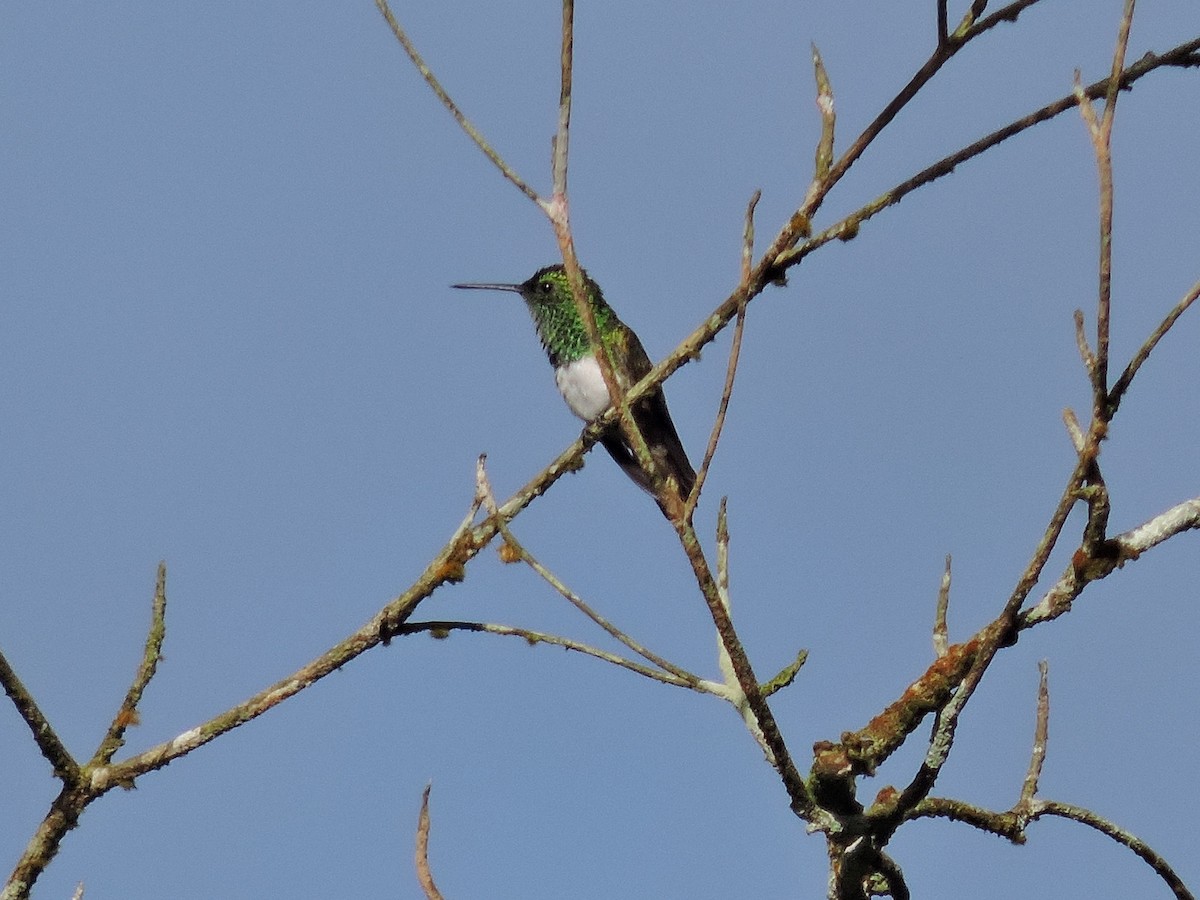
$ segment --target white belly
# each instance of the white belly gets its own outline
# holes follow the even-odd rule
[[[591,421],[601,414],[610,404],[610,398],[599,365],[594,356],[590,355],[559,367],[555,372],[557,386],[573,413],[585,421]]]

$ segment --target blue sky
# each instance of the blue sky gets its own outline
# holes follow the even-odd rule
[[[500,495],[521,486],[578,434],[516,297],[450,291],[452,281],[520,281],[557,254],[541,215],[491,169],[427,92],[371,4],[221,4],[5,5],[0,33],[0,645],[77,756],[89,756],[132,677],[144,636],[157,561],[169,563],[167,658],[145,699],[130,751],[169,739],[286,675],[356,628],[412,580],[466,512],[481,451]],[[950,636],[962,640],[1000,610],[1074,465],[1060,410],[1089,404],[1070,314],[1079,306],[1094,320],[1097,179],[1084,127],[1074,112],[1028,132],[875,218],[854,241],[825,247],[753,304],[727,430],[696,520],[711,536],[718,496],[729,494],[734,615],[762,678],[808,647],[811,662],[773,706],[795,754],[864,724],[929,664],[932,612],[944,554],[955,556]],[[818,897],[824,887],[825,847],[789,811],[780,784],[728,707],[576,656],[499,637],[457,635],[444,642],[412,637],[371,652],[279,709],[89,808],[34,894],[65,898],[82,879],[91,898],[418,896],[410,849],[421,788],[433,780],[433,866],[447,897]],[[581,259],[656,359],[668,353],[737,283],[743,208],[757,187],[760,247],[804,195],[817,134],[808,43],[818,43],[835,87],[841,150],[925,60],[934,34],[932,4],[703,2],[678,11],[621,0],[578,10],[571,209]],[[1200,880],[1192,822],[1194,718],[1197,543],[1185,534],[1086,592],[1071,614],[1004,651],[967,711],[937,794],[1006,809],[1020,790],[1032,733],[1038,659],[1049,659],[1052,713],[1043,795],[1093,808],[1150,841],[1194,887]],[[1107,73],[1121,4],[1047,1],[951,62],[831,194],[817,226],[830,223],[942,155],[1069,91],[1075,67],[1091,82]],[[674,538],[654,507],[604,455],[596,454],[515,522],[516,535],[571,587],[657,652],[712,678],[716,672],[712,628]],[[1113,356],[1120,366],[1199,275],[1196,72],[1151,75],[1122,97],[1117,117]],[[558,5],[541,4],[399,4],[395,11],[453,96],[516,168],[544,189],[557,94]],[[1088,898],[1166,895],[1134,855],[1075,824],[1043,822],[1020,849],[960,826],[927,822],[905,827],[891,847],[917,897],[959,896],[965,880],[994,871],[973,897],[1061,896],[1065,880]],[[1102,456],[1118,531],[1198,493],[1200,322],[1193,311],[1159,347],[1130,392]],[[533,574],[484,553],[417,616],[498,621],[604,642]],[[14,861],[57,789],[16,713],[0,711],[0,851]],[[666,385],[675,423],[698,462],[724,377],[727,334]],[[1129,58],[1196,36],[1200,11],[1184,0],[1140,7]],[[862,791],[907,781],[924,748],[923,729]]]

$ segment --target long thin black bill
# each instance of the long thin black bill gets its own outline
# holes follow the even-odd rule
[[[515,292],[520,293],[521,289],[521,285],[514,284],[494,283],[462,283],[450,285],[454,288],[462,289],[494,290]]]

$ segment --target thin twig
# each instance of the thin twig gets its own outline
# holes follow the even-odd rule
[[[809,224],[828,193],[857,161],[866,149],[900,112],[956,53],[971,40],[1000,21],[1015,21],[1023,10],[1039,2],[1039,0],[1018,0],[999,11],[993,16],[966,29],[953,41],[938,46],[926,61],[884,108],[855,139],[843,154],[834,161],[824,179],[819,190],[809,192],[804,201],[774,240],[764,255],[762,263],[770,277],[765,280],[774,280],[787,264],[787,255],[793,250],[798,239],[809,232]]]
[[[996,812],[957,800],[930,797],[924,800],[911,813],[909,818],[944,817],[1006,838],[1019,845],[1026,842],[1025,828],[1027,821],[1033,821],[1048,815],[1068,819],[1091,827],[1131,850],[1150,866],[1167,885],[1178,900],[1195,900],[1195,896],[1164,858],[1144,841],[1093,812],[1084,808],[1054,801],[1037,800],[1028,814],[1016,811]]]
[[[1092,386],[1094,415],[1101,419],[1106,413],[1108,391],[1107,378],[1111,297],[1111,254],[1113,203],[1113,186],[1110,147],[1108,142],[1110,121],[1106,113],[1103,123],[1098,119],[1090,101],[1084,92],[1077,69],[1075,76],[1074,92],[1083,118],[1088,128],[1098,171],[1100,185],[1099,212],[1099,241],[1097,331],[1096,347],[1089,366],[1089,373]],[[1077,330],[1081,318],[1077,312],[1076,318]]]
[[[751,733],[771,758],[773,752],[767,744],[746,702],[745,695],[740,686],[728,650],[718,634],[718,664],[727,685],[731,691],[731,699],[736,698],[736,703]],[[729,584],[729,543],[730,537],[727,512],[727,497],[722,497],[718,509],[716,538],[717,546],[717,587],[726,612],[731,616],[731,602]],[[808,650],[801,649],[794,660],[769,681],[759,686],[764,698],[792,684],[800,669],[808,659]]]
[[[558,593],[603,630],[630,650],[653,664],[687,682],[700,682],[699,677],[651,651],[590,607],[585,601],[572,591],[525,549],[522,545],[519,551],[523,560]]]
[[[790,267],[826,243],[843,239],[856,232],[861,224],[900,201],[903,197],[920,187],[951,174],[956,167],[1020,133],[1076,107],[1079,103],[1072,92],[1010,123],[932,164],[913,176],[899,183],[878,197],[774,260],[775,267]],[[1200,37],[1176,46],[1162,54],[1148,53],[1127,68],[1121,75],[1120,86],[1126,89],[1146,75],[1162,67],[1200,65],[1200,60],[1193,61],[1200,48]],[[1105,96],[1110,82],[1107,78],[1084,88],[1085,94],[1092,99]]]
[[[428,855],[430,826],[429,803],[431,784],[427,784],[423,792],[416,835],[415,858],[415,864],[419,881],[427,900],[442,900],[442,895],[435,884],[429,863]]]
[[[467,118],[442,86],[418,52],[390,9],[387,0],[375,0],[376,5],[409,58],[423,78],[462,129],[505,177],[533,202],[543,207],[544,202],[533,188],[528,185],[501,157]]]
[[[476,497],[466,515],[452,536],[407,589],[387,604],[365,625],[312,661],[243,702],[195,727],[123,761],[91,769],[91,789],[101,793],[118,783],[130,785],[135,778],[165,766],[174,760],[261,715],[373,647],[390,640],[423,600],[444,584],[462,580],[466,563],[488,544],[496,532],[495,522],[473,523],[482,501]]]
[[[933,645],[936,657],[941,658],[946,655],[948,643],[947,615],[951,584],[951,574],[952,558],[948,553],[945,558],[944,571],[940,582],[935,613],[935,621],[933,631]]]
[[[800,649],[793,661],[786,666],[774,677],[760,686],[764,697],[768,697],[776,692],[789,686],[793,683],[800,670],[807,661],[809,653],[807,649]]]
[[[129,725],[139,723],[138,707],[144,691],[153,677],[161,658],[162,645],[165,638],[166,590],[166,562],[160,562],[157,570],[155,591],[152,606],[152,621],[146,640],[142,659],[128,691],[104,738],[91,761],[92,765],[109,763],[116,752],[124,743],[124,734]]]
[[[491,634],[521,638],[530,645],[545,644],[580,653],[617,666],[668,685],[686,688],[723,697],[726,693],[721,685],[690,675],[680,676],[648,666],[578,641],[561,636],[503,624],[448,620],[408,622],[397,628],[397,634],[405,635],[427,632],[437,638],[443,638],[453,631]]]
[[[1021,790],[1017,809],[1028,809],[1033,802],[1037,792],[1047,750],[1049,710],[1048,677],[1048,664],[1046,660],[1041,660],[1038,665],[1039,669],[1039,684],[1036,714],[1035,730],[1029,766]]]
[[[1093,390],[1096,418],[1107,421],[1113,412],[1109,403],[1108,375],[1111,307],[1113,191],[1113,175],[1111,151],[1111,137],[1120,85],[1120,75],[1123,70],[1136,0],[1125,0],[1105,96],[1103,115],[1099,122],[1090,101],[1083,94],[1079,73],[1075,73],[1075,93],[1092,141],[1100,183],[1099,222],[1099,278],[1097,312],[1097,336],[1093,377]]]
[[[1200,529],[1200,496],[1180,503],[1134,528],[1112,537],[1106,541],[1100,558],[1090,558],[1079,550],[1055,584],[1047,590],[1037,604],[1022,611],[1017,621],[1018,630],[1023,630],[1054,619],[1068,611],[1087,583],[1103,578],[1127,562],[1138,559],[1141,555],[1169,538],[1188,530]]]
[[[1078,419],[1074,411],[1069,408],[1064,408],[1062,415],[1065,426],[1072,444],[1077,454],[1083,453],[1085,447],[1085,437]]]
[[[557,128],[553,143],[552,164],[553,189],[556,196],[567,196],[567,176],[569,153],[569,141],[573,77],[573,24],[574,4],[573,0],[562,0],[562,13],[560,67],[560,95],[558,113]]]
[[[750,715],[761,732],[763,746],[769,749],[768,760],[776,770],[788,794],[794,812],[817,827],[831,829],[837,827],[832,817],[818,806],[808,784],[797,768],[780,730],[755,676],[752,665],[734,627],[704,553],[700,539],[690,520],[673,520],[679,541],[692,567],[694,576],[703,596],[748,708],[747,723]]]
[[[1117,41],[1111,64],[1108,88],[1105,97],[1104,119],[1105,139],[1107,144],[1110,137],[1119,90],[1119,77],[1124,68],[1125,61],[1135,7],[1135,0],[1125,0],[1122,17],[1119,25]]]
[[[1109,393],[1108,402],[1111,412],[1115,412],[1138,371],[1162,338],[1166,334],[1179,318],[1196,300],[1200,293],[1200,281],[1198,281],[1169,313],[1151,335],[1145,341],[1117,380]]]
[[[557,592],[594,623],[616,640],[638,655],[667,672],[686,682],[700,682],[699,677],[661,657],[649,650],[597,612],[529,552],[511,531],[499,510],[485,469],[486,455],[481,455],[478,460],[476,477],[487,511],[495,520],[507,547]]]
[[[738,312],[733,333],[723,389],[707,446],[690,495],[686,499],[684,516],[690,519],[698,501],[721,437],[736,376],[740,355],[746,318],[746,306],[744,302]],[[754,211],[761,196],[761,190],[756,190],[748,204],[745,218],[742,259],[742,284],[748,287],[754,237]]]
[[[52,766],[55,776],[67,783],[76,783],[80,774],[79,765],[64,744],[34,698],[17,675],[5,656],[0,651],[0,683],[29,729],[36,744],[44,757]]]
[[[814,42],[811,46],[814,73],[817,89],[816,101],[822,124],[821,133],[815,153],[813,182],[810,191],[815,191],[827,178],[833,163],[835,147],[836,109],[832,86],[821,55],[817,46]]]
[[[1087,809],[1069,804],[1050,801],[1043,801],[1038,804],[1037,816],[1052,815],[1081,823],[1102,833],[1131,850],[1151,867],[1167,885],[1178,900],[1195,900],[1194,895],[1164,858],[1144,841],[1112,822]]]

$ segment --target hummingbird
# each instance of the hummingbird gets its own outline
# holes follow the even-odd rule
[[[495,283],[456,283],[453,288],[512,292],[521,295],[532,317],[542,345],[555,372],[556,385],[571,411],[585,422],[592,422],[611,405],[611,399],[585,324],[579,312],[563,266],[559,264],[543,267],[521,284]],[[665,475],[673,478],[681,498],[687,498],[694,485],[696,476],[669,413],[661,386],[632,404],[631,413],[651,453]],[[607,350],[616,381],[623,391],[629,389],[652,370],[652,363],[635,332],[622,322],[605,300],[598,284],[584,272],[584,285],[601,342]],[[599,441],[631,480],[653,495],[650,475],[640,466],[636,454],[614,422]]]

